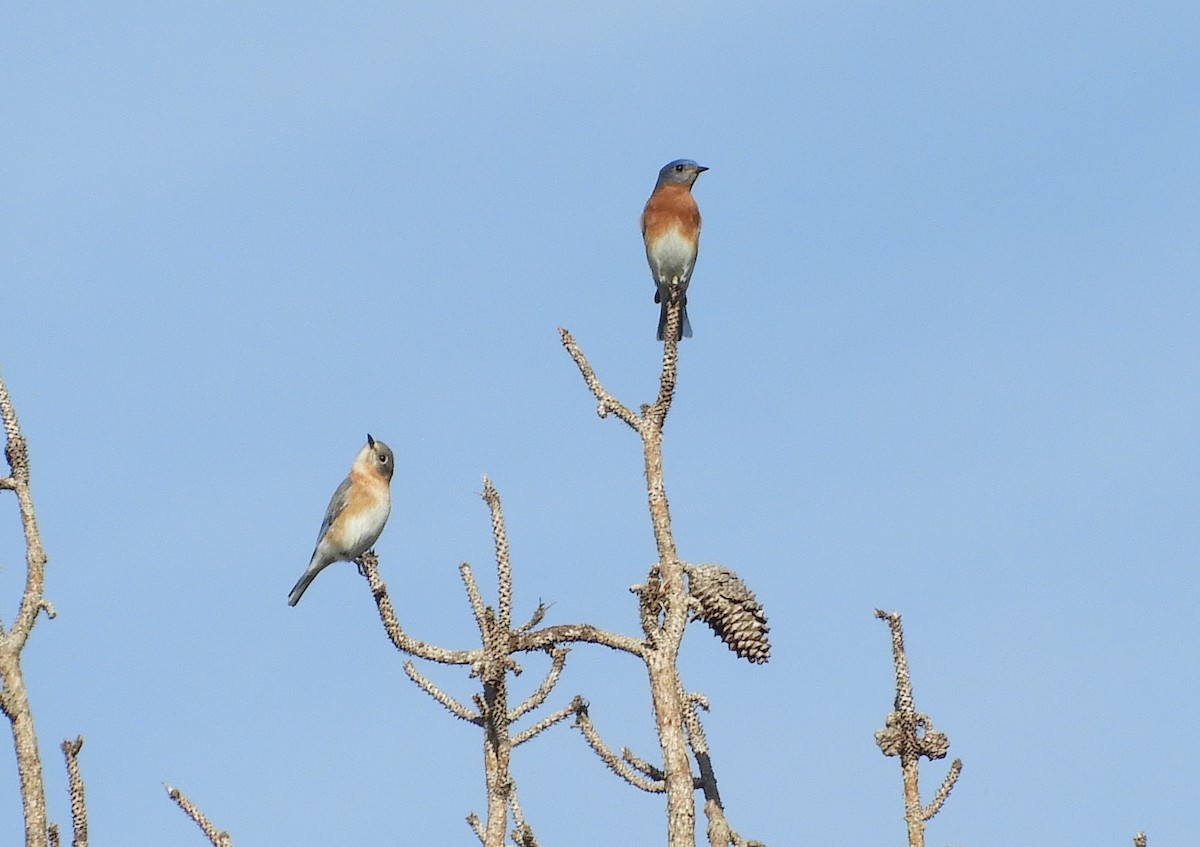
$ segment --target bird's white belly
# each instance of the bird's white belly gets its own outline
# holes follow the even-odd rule
[[[371,548],[379,537],[390,512],[390,498],[379,498],[368,507],[359,510],[353,516],[347,515],[341,523],[338,541],[338,546],[353,558]]]
[[[685,281],[689,276],[696,257],[696,246],[681,234],[678,228],[672,227],[653,242],[649,257],[655,268],[657,278],[660,282],[675,283]]]

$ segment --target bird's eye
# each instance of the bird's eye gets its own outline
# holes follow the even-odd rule
[[[380,454],[382,455],[379,456],[379,460],[381,464],[386,464],[388,461],[388,456]]]
[[[685,167],[681,164],[675,166],[674,170],[677,172],[683,172],[684,168]]]

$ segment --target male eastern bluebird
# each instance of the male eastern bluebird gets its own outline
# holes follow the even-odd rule
[[[385,443],[374,440],[368,433],[367,444],[359,452],[348,475],[335,492],[328,506],[309,565],[289,594],[288,605],[295,606],[316,576],[326,567],[336,561],[353,561],[372,547],[382,532],[391,511],[390,484],[393,474],[394,454]]]
[[[648,262],[656,284],[655,302],[662,304],[657,333],[658,340],[663,341],[669,304],[681,303],[681,322],[682,337],[692,337],[692,332],[686,309],[686,293],[697,255],[702,218],[690,190],[699,174],[709,169],[691,160],[679,159],[669,163],[660,170],[655,187],[646,204],[640,220]]]

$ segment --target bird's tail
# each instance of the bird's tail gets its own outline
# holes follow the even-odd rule
[[[329,562],[321,563],[319,559],[315,556],[308,567],[294,586],[288,596],[288,606],[294,606],[298,603],[302,596],[319,573]]]
[[[664,297],[660,311],[660,317],[657,330],[657,341],[664,341],[669,305],[668,300]],[[686,308],[686,299],[682,301],[681,310],[681,318],[680,323],[682,332],[681,335],[682,338],[691,338],[693,334]],[[676,338],[677,343],[681,338]]]

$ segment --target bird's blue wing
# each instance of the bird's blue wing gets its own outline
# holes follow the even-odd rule
[[[332,523],[347,505],[351,486],[351,479],[348,475],[338,487],[332,497],[323,520],[316,542],[318,546]]]

